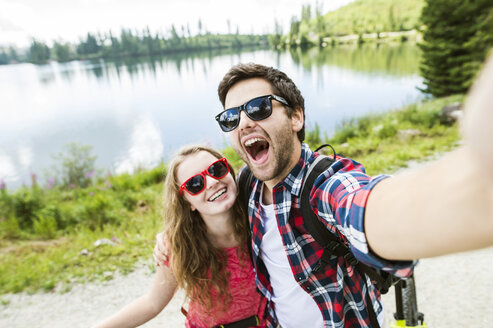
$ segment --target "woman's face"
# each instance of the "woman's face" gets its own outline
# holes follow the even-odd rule
[[[183,190],[183,196],[191,205],[192,210],[197,210],[205,221],[210,217],[227,215],[232,207],[237,196],[237,187],[231,174],[229,172],[224,178],[218,179],[213,178],[205,173],[205,188],[199,193],[195,195],[190,195],[187,191]],[[195,175],[199,174],[205,170],[213,163],[219,160],[207,151],[200,151],[200,152],[187,156],[183,162],[179,166],[177,172],[177,177],[179,185],[181,185],[190,178]]]

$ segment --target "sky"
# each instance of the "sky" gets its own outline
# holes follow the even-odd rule
[[[240,33],[271,33],[274,29],[274,23],[276,19],[283,27],[286,34],[292,16],[300,17],[302,4],[311,4],[313,9],[318,3],[314,0],[159,0],[4,0],[0,0],[0,46],[15,45],[19,47],[29,46],[32,37],[51,44],[53,40],[76,42],[88,32],[106,32],[110,30],[119,34],[121,27],[142,30],[148,26],[151,32],[167,32],[173,23],[179,32],[182,26],[189,25],[192,35],[198,32],[198,20],[202,21],[203,28],[213,33],[228,33],[228,20],[230,32],[235,32],[238,26]],[[334,10],[355,0],[317,0],[324,12]]]

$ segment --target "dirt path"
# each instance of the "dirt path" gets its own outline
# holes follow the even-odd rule
[[[425,320],[429,327],[442,328],[489,328],[493,326],[493,247],[482,250],[430,259],[422,259],[415,272],[419,310],[425,314]],[[0,305],[0,327],[21,328],[31,327],[42,328],[76,328],[89,327],[99,320],[113,313],[124,305],[147,291],[152,281],[152,275],[148,265],[141,265],[133,272],[126,276],[117,275],[113,280],[102,283],[89,283],[75,286],[66,294],[50,293],[4,295],[0,297],[5,304]],[[180,311],[183,295],[179,292],[165,310],[156,318],[143,326],[147,328],[168,327],[183,327],[184,318]],[[391,319],[395,308],[393,291],[383,297],[387,312],[387,322]]]

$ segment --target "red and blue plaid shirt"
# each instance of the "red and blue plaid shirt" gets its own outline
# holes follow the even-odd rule
[[[307,231],[300,209],[300,198],[302,184],[309,166],[319,154],[312,152],[307,145],[303,144],[300,158],[297,164],[285,179],[273,188],[273,201],[278,227],[293,275],[303,290],[310,294],[317,304],[322,314],[325,327],[370,327],[366,296],[368,292],[377,317],[383,310],[379,293],[368,277],[360,275],[343,257],[333,256],[324,272],[311,274],[322,253],[322,248]],[[349,245],[352,252],[358,260],[372,267],[388,271],[397,276],[405,277],[411,274],[414,263],[410,261],[386,261],[369,250],[364,231],[364,212],[367,199],[372,188],[386,176],[380,176],[373,179],[366,174],[362,165],[350,159],[339,157],[336,162],[316,179],[309,198],[312,208],[328,229],[336,234]],[[269,275],[263,262],[260,250],[264,229],[261,217],[260,195],[263,184],[253,178],[248,211],[252,237],[253,258],[257,287],[268,300],[268,315],[267,322],[272,326],[276,325],[275,307],[272,301],[272,288],[269,281]]]

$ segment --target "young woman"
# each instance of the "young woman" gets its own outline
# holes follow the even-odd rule
[[[186,327],[215,327],[221,325],[239,327],[264,327],[262,318],[265,304],[256,290],[254,274],[247,245],[250,239],[250,232],[245,212],[237,198],[238,192],[233,170],[219,153],[207,147],[201,146],[191,146],[181,149],[171,162],[165,182],[164,200],[165,208],[165,232],[168,261],[157,267],[154,282],[150,291],[95,327],[135,327],[148,321],[161,312],[171,299],[177,287],[183,288],[189,300]]]

